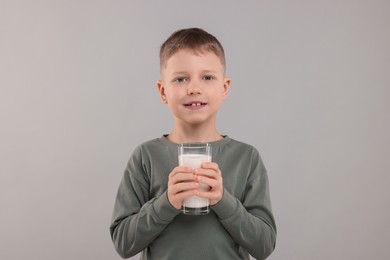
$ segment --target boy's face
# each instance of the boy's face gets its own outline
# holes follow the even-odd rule
[[[167,104],[174,115],[176,122],[192,125],[206,124],[208,123],[215,124],[216,116],[223,100],[227,98],[230,83],[230,79],[224,76],[224,67],[221,63],[220,59],[212,52],[208,52],[196,54],[192,51],[187,49],[183,49],[172,55],[161,69],[161,79],[157,83],[162,101]]]

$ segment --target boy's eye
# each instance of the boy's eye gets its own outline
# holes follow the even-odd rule
[[[209,75],[207,75],[202,78],[207,81],[214,79],[214,77]]]
[[[175,82],[179,83],[183,83],[187,81],[187,78],[183,77],[179,77],[175,79]]]

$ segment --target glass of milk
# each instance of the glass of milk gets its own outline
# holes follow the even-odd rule
[[[211,162],[211,148],[210,144],[206,143],[188,143],[186,144],[181,144],[178,148],[179,166],[186,166],[194,168],[192,169],[200,168],[203,162]],[[185,214],[192,215],[201,215],[209,213],[209,200],[207,199],[196,196],[192,196],[184,200],[181,211]],[[206,191],[210,189],[209,185],[204,184],[200,184],[200,188]]]

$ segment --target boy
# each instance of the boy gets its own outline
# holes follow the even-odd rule
[[[119,188],[114,208],[110,232],[117,252],[125,259],[142,251],[142,259],[164,259],[181,260],[202,259],[209,260],[249,259],[249,254],[258,259],[264,259],[271,254],[275,246],[276,236],[276,227],[271,208],[267,174],[258,152],[254,147],[237,141],[219,133],[216,128],[216,115],[223,101],[228,95],[230,79],[225,76],[225,59],[223,47],[215,37],[200,29],[193,28],[180,30],[172,34],[160,48],[160,66],[161,78],[157,84],[162,102],[168,105],[174,116],[174,125],[171,133],[144,143],[136,148],[129,161]],[[194,169],[178,166],[178,143],[207,142],[212,145],[213,163],[203,163],[200,169]],[[193,195],[209,199],[211,209],[209,214],[200,216],[183,215],[180,210],[184,199]],[[199,183],[210,185],[210,191],[199,191]]]

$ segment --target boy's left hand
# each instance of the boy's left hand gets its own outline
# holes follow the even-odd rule
[[[211,187],[209,191],[198,190],[197,196],[209,199],[210,205],[214,205],[219,202],[222,198],[223,194],[223,186],[222,175],[220,170],[218,164],[211,162],[206,162],[208,163],[203,163],[199,169],[195,169],[195,174],[197,177],[197,181],[202,184],[205,184]]]

